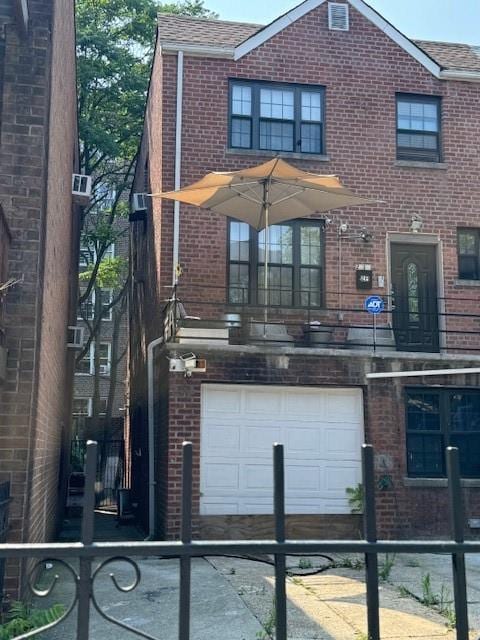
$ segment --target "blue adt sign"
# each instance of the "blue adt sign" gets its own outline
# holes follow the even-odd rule
[[[372,295],[365,299],[364,306],[365,310],[372,314],[378,314],[384,311],[385,306],[382,298],[376,295]]]

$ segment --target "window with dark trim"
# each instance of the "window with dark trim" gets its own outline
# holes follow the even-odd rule
[[[323,303],[324,255],[323,220],[297,220],[271,226],[269,230],[268,247],[268,289],[266,297],[264,284],[265,268],[265,249],[266,235],[265,230],[258,232],[245,223],[229,219],[229,253],[228,260],[229,302],[235,304],[255,304],[264,305],[266,301],[269,306],[302,307],[320,308]]]
[[[439,97],[404,94],[397,94],[396,99],[397,125],[397,159],[402,160],[424,161],[429,162],[441,162],[441,101]]]
[[[480,391],[472,389],[408,389],[406,393],[407,468],[409,477],[442,477],[446,476],[445,459],[445,447],[450,446],[459,447],[460,470],[462,477],[480,478]]]
[[[297,152],[309,154],[324,154],[324,88],[319,86],[299,85],[290,85],[232,80],[230,84],[230,109],[229,144],[231,148],[256,149],[283,152]]]
[[[476,280],[480,280],[480,229],[472,228],[457,229],[458,272],[460,279]]]

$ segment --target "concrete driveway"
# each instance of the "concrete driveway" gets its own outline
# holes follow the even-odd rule
[[[273,596],[274,590],[273,567],[268,564],[233,558],[195,559],[192,564],[192,640],[268,640],[274,629]],[[366,640],[366,618],[364,573],[361,558],[335,557],[336,566],[320,558],[288,558],[288,565],[293,575],[287,580],[289,640]],[[133,571],[124,563],[118,562],[105,569],[95,582],[95,594],[104,613],[160,640],[176,640],[178,632],[178,561],[145,558],[138,561],[143,578],[136,589],[128,593],[118,592],[113,585],[108,573],[113,572],[123,587],[132,581]],[[438,592],[443,578],[447,583],[449,564],[448,558],[422,558],[426,566],[417,564],[419,557],[397,556],[388,577],[388,582],[382,582],[380,591],[382,639],[395,640],[417,639],[430,640],[442,639],[453,640],[455,634],[448,626],[448,619],[432,608],[426,607],[406,592],[422,597],[421,581],[428,567],[432,592]],[[92,610],[91,625],[91,640],[129,640],[138,637],[101,617],[97,612]],[[38,636],[49,640],[74,640],[76,620],[75,613],[55,629]],[[71,580],[60,570],[61,577],[55,591],[49,598],[49,602],[66,602],[73,591]],[[472,589],[472,620],[477,621],[480,587]],[[480,571],[480,560],[469,572]],[[49,578],[59,568],[53,568],[46,574]]]

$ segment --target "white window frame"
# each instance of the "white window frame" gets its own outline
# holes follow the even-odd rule
[[[96,344],[93,340],[90,344],[89,351],[82,359],[88,359],[89,363],[89,372],[76,372],[75,375],[81,376],[94,375],[95,371],[95,344]],[[103,345],[107,345],[107,364],[99,366],[106,366],[106,370],[104,372],[100,371],[100,375],[106,377],[110,376],[111,366],[111,358],[112,346],[110,342],[99,342],[100,347]]]
[[[109,298],[107,303],[108,307],[108,313],[103,318],[104,321],[111,322],[113,318],[112,309],[111,305],[113,301],[114,293],[114,288],[104,288],[102,292],[109,292]],[[92,310],[95,308],[95,289],[92,289],[89,298],[82,304],[86,304],[90,301]],[[90,321],[94,319],[94,315],[87,315],[85,318],[78,313],[77,320],[85,320],[85,319]]]
[[[75,413],[72,406],[72,417],[80,418],[85,417],[90,417],[92,416],[93,406],[93,398],[89,397],[75,397],[73,400],[74,402],[78,400],[83,400],[87,401],[87,412],[86,414],[82,413]]]

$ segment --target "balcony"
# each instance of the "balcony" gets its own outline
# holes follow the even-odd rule
[[[325,292],[324,297],[327,303],[324,307],[309,303],[309,291],[298,292],[297,299],[308,303],[303,307],[251,304],[246,299],[248,291],[238,289],[232,297],[232,291],[222,287],[181,285],[176,287],[164,308],[164,335],[166,343],[224,348],[237,345],[292,351],[302,349],[325,354],[334,350],[361,352],[365,355],[421,354],[436,357],[453,356],[457,359],[480,359],[480,300],[472,297],[430,298],[427,303],[413,296],[403,299],[383,295],[385,310],[376,316],[364,310],[364,303],[370,292]],[[269,299],[282,300],[282,290],[270,288]],[[260,291],[258,297],[263,300],[264,296]]]

